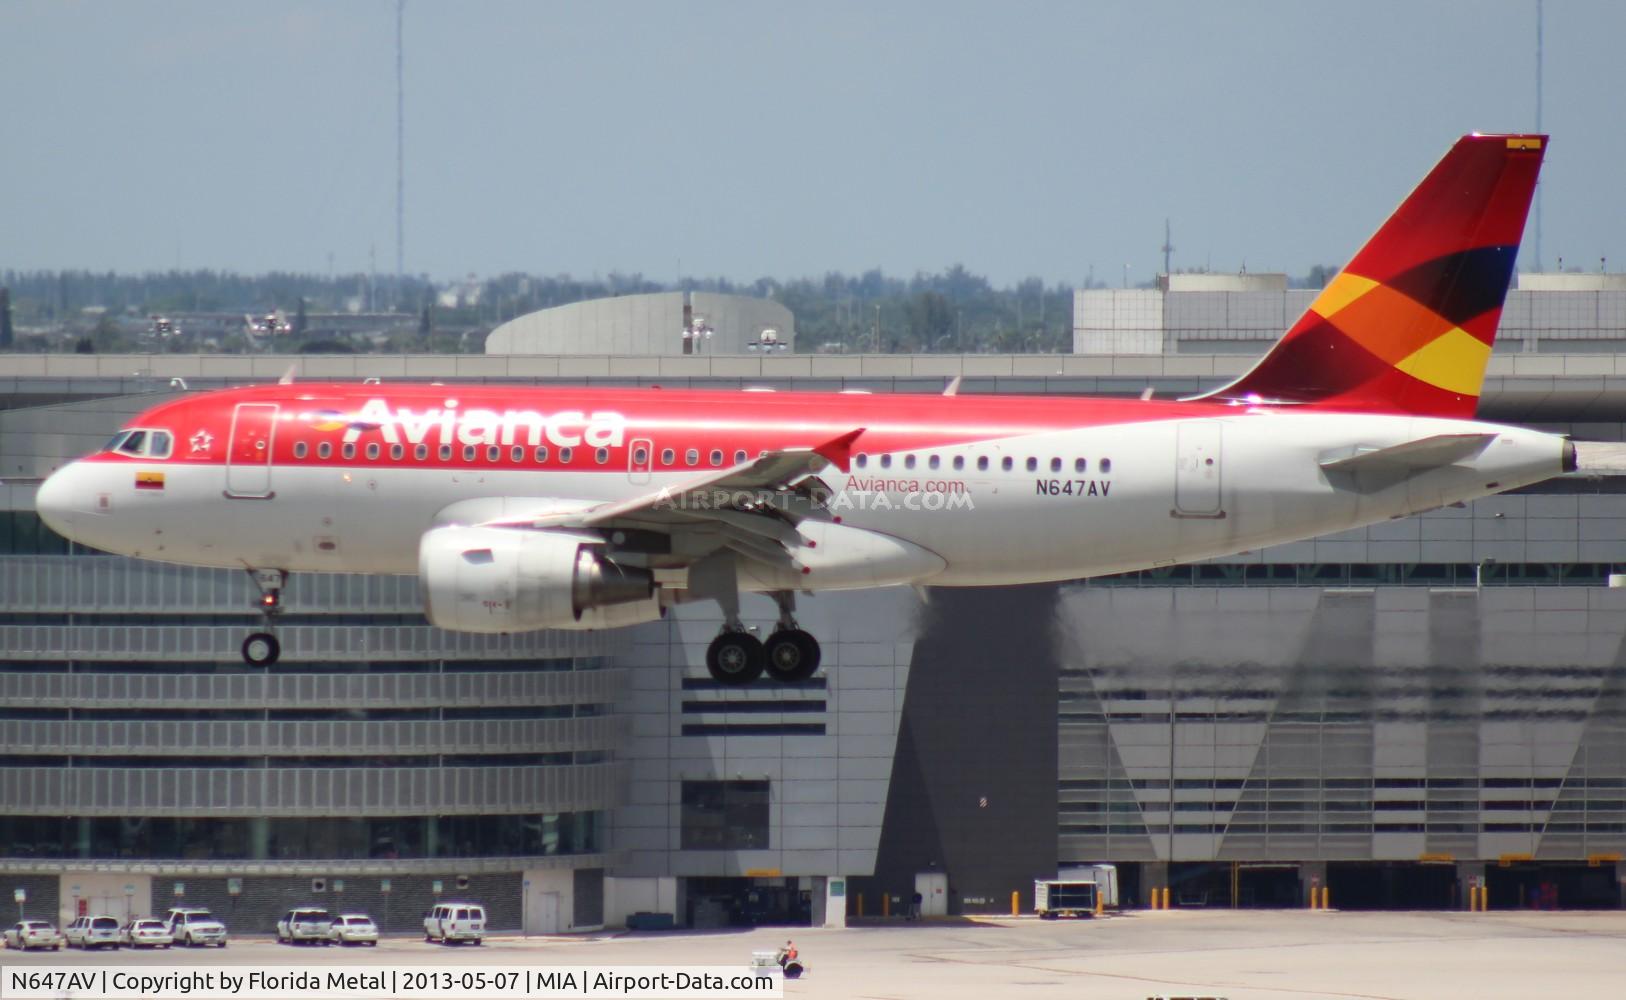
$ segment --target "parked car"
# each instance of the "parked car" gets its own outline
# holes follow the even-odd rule
[[[449,943],[467,941],[479,946],[483,940],[486,917],[483,905],[468,903],[442,903],[434,906],[424,917],[425,941],[432,942]]]
[[[84,949],[97,948],[118,948],[120,944],[119,925],[115,918],[105,915],[87,915],[77,917],[63,929],[63,937],[67,946]]]
[[[227,946],[228,935],[225,926],[206,909],[198,908],[177,907],[169,910],[166,915],[167,926],[174,942],[190,947],[213,945],[223,948]]]
[[[6,947],[24,950],[39,948],[62,949],[63,939],[59,931],[50,922],[38,920],[21,920],[4,931],[3,940]]]
[[[125,924],[120,932],[121,941],[125,946],[133,948],[152,947],[170,948],[174,940],[167,925],[161,920],[149,917],[132,919]]]
[[[302,907],[289,910],[278,921],[276,927],[276,937],[279,943],[295,943],[304,942],[324,944],[330,943],[331,916],[326,909],[315,907]]]
[[[339,915],[332,920],[330,930],[330,940],[341,945],[362,944],[376,947],[379,936],[379,929],[371,917],[365,914],[352,913]]]

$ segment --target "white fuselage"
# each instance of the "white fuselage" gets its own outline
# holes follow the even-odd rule
[[[1537,431],[1465,420],[1235,408],[1213,417],[1137,422],[1028,434],[885,454],[857,452],[847,473],[829,467],[819,477],[835,492],[830,507],[845,525],[903,539],[940,557],[944,565],[926,578],[881,582],[971,586],[1075,579],[1220,556],[1361,526],[1542,481],[1562,472],[1564,439]],[[358,458],[341,466],[269,466],[263,496],[233,495],[223,465],[146,464],[166,472],[162,490],[133,487],[130,462],[76,462],[41,487],[40,504],[48,519],[81,542],[112,552],[194,565],[275,568],[301,572],[416,573],[419,541],[445,507],[472,499],[500,497],[605,501],[629,498],[694,479],[696,468],[628,470],[593,464],[578,471],[458,468],[386,468]],[[1383,449],[1438,435],[1495,435],[1478,454],[1418,471],[1386,488],[1361,491],[1338,485],[1321,467],[1329,455]],[[772,589],[746,571],[740,582],[744,589]]]

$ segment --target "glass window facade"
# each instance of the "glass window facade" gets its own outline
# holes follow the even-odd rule
[[[684,850],[741,850],[769,848],[770,786],[769,781],[685,781],[682,786],[681,844]]]

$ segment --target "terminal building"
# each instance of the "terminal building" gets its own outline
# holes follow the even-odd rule
[[[1620,907],[1626,843],[1626,587],[1626,499],[1616,479],[1572,477],[1460,508],[1221,560],[1071,584],[976,590],[896,590],[803,598],[797,614],[826,640],[824,668],[807,682],[721,689],[702,664],[717,623],[704,605],[625,631],[470,637],[428,627],[413,578],[294,576],[285,595],[282,660],[269,670],[245,666],[236,647],[257,620],[248,574],[164,566],[75,549],[43,527],[31,509],[35,482],[168,393],[277,379],[295,359],[264,356],[11,356],[0,379],[0,887],[24,890],[27,916],[159,912],[176,903],[209,905],[240,933],[264,932],[292,904],[362,910],[404,932],[435,899],[484,902],[494,928],[551,932],[633,924],[832,923],[896,912],[919,890],[926,913],[1009,912],[1013,891],[1030,908],[1032,881],[1077,863],[1117,863],[1126,905],[1165,885],[1181,905],[1297,906],[1319,885],[1341,907],[1462,907],[1468,885],[1488,885],[1491,906]],[[1251,363],[1245,350],[1187,350],[1184,337],[1145,327],[1113,333],[1081,292],[1074,356],[819,356],[780,351],[682,354],[680,297],[677,344],[643,356],[571,353],[297,358],[301,378],[933,392],[960,375],[964,391],[1181,395],[1228,380]],[[1480,415],[1606,441],[1626,439],[1626,361],[1572,345],[1626,340],[1626,323],[1580,337],[1575,325],[1522,332],[1492,358]],[[1581,288],[1603,317],[1626,291]],[[744,616],[767,628],[776,611],[765,597]],[[1526,287],[1533,316],[1558,294]],[[1116,353],[1082,349],[1121,333]],[[1271,288],[1187,295],[1294,294]]]

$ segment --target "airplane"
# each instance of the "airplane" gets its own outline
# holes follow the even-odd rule
[[[1475,411],[1547,136],[1473,134],[1460,139],[1267,355],[1231,384],[1182,400],[958,395],[958,381],[942,395],[296,382],[187,394],[137,415],[101,451],[66,465],[40,485],[36,508],[53,530],[87,546],[145,559],[248,570],[260,587],[264,625],[242,642],[246,662],[267,667],[279,658],[275,619],[288,572],[417,574],[431,624],[473,633],[609,628],[656,620],[678,603],[716,600],[724,619],[705,661],[720,685],[807,680],[821,665],[819,642],[795,622],[796,594],[897,585],[956,587],[1073,580],[1216,557],[1380,522],[1532,484],[1577,468],[1575,444],[1560,435],[1476,421]],[[741,622],[741,594],[771,594],[780,612],[765,642]]]

